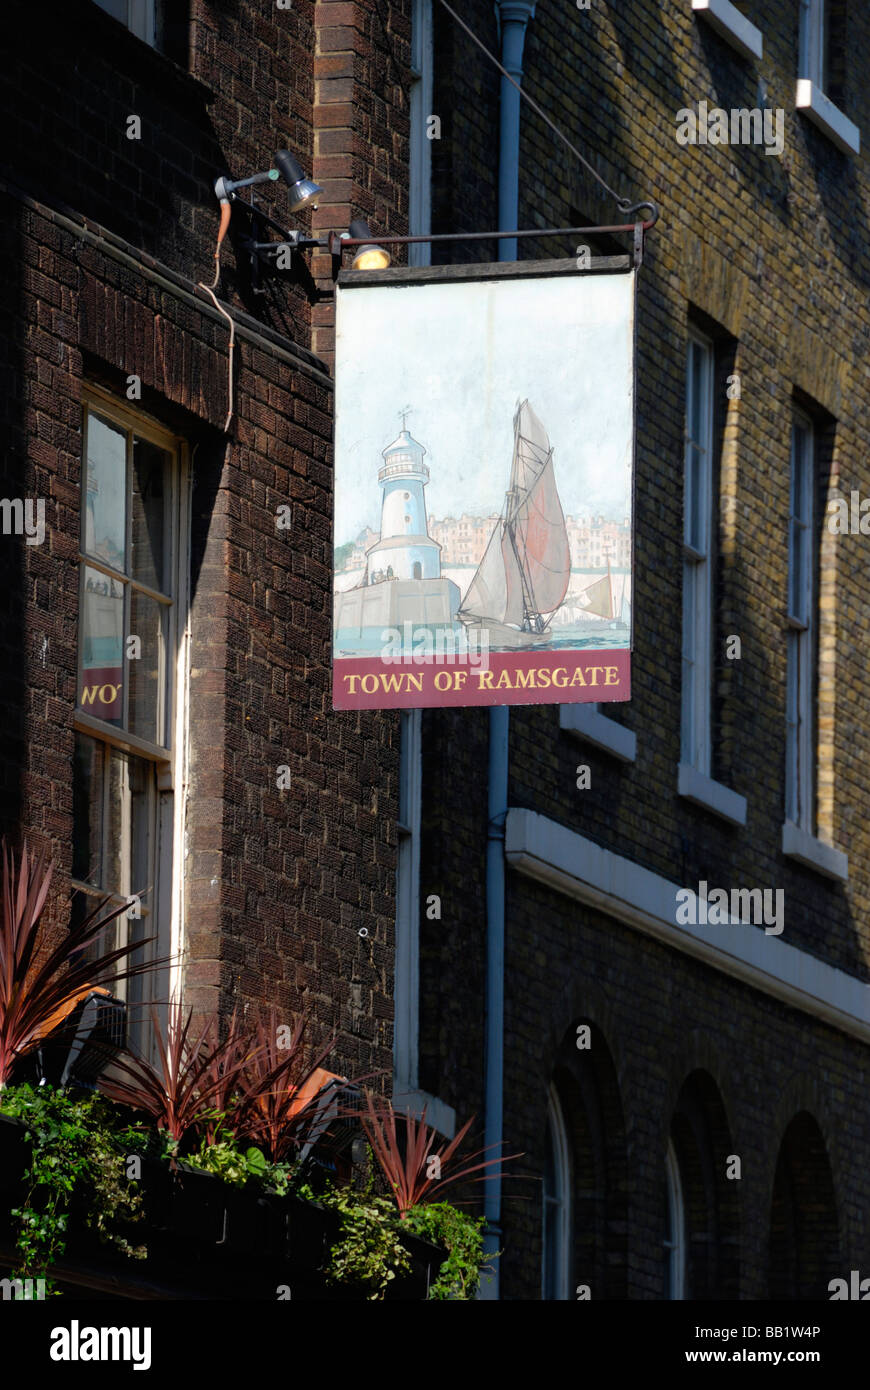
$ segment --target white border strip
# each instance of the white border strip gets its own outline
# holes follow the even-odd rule
[[[862,982],[757,927],[738,925],[681,926],[676,924],[676,884],[600,846],[551,819],[529,810],[511,809],[506,822],[506,859],[515,870],[629,925],[851,1035],[870,1043],[870,991]]]
[[[610,753],[620,761],[628,763],[636,762],[636,734],[600,712],[597,706],[580,703],[560,706],[560,728],[575,734],[584,740]]]
[[[795,104],[797,109],[805,114],[844,153],[857,156],[860,152],[860,130],[826,95],[811,79],[801,78],[797,80]]]
[[[692,11],[707,21],[728,42],[745,57],[751,60],[761,60],[763,53],[763,39],[761,31],[755,26],[728,0],[692,0]]]

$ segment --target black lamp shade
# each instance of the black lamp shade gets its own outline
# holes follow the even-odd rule
[[[287,184],[291,187],[306,177],[301,165],[294,155],[288,150],[279,150],[274,157],[274,162]]]

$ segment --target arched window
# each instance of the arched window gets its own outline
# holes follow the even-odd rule
[[[684,1299],[685,1277],[685,1215],[678,1159],[673,1143],[669,1139],[665,1162],[665,1189],[664,1200],[665,1222],[663,1243],[664,1295],[665,1300],[680,1300]]]
[[[416,560],[413,564],[413,579],[422,579],[422,563]]]
[[[683,1228],[679,1243],[682,1248],[682,1288],[678,1293],[671,1290],[665,1297],[689,1300],[726,1299],[738,1297],[740,1287],[738,1182],[727,1179],[726,1164],[733,1151],[727,1115],[716,1084],[708,1072],[698,1069],[685,1079],[675,1105],[669,1132],[674,1161],[672,1167],[678,1181]]]
[[[570,1297],[571,1189],[571,1170],[569,1145],[561,1108],[555,1088],[551,1086],[549,1091],[545,1140],[543,1192],[543,1226],[542,1299],[547,1300],[566,1300]]]
[[[776,1166],[772,1199],[770,1241],[770,1298],[778,1300],[801,1300],[827,1298],[829,1281],[842,1273],[836,1196],[825,1141],[818,1123],[808,1111],[802,1111],[793,1118],[782,1139]]]

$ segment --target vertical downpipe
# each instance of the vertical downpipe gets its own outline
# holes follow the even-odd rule
[[[489,1157],[502,1154],[503,1134],[504,961],[505,957],[505,876],[504,843],[508,798],[509,708],[504,706],[489,708],[488,831],[486,854],[486,903],[487,925],[485,1071],[485,1142]],[[517,227],[520,102],[519,92],[502,76],[500,99],[498,230],[509,230]],[[534,0],[498,0],[497,9],[501,30],[501,64],[520,82],[526,25],[534,13]],[[498,1171],[485,1182],[485,1210],[484,1251],[489,1260],[501,1249],[501,1177]],[[482,1280],[480,1298],[487,1300],[500,1299],[499,1261],[493,1260],[493,1276]],[[499,261],[512,261],[517,259],[517,239],[505,238],[498,241]]]

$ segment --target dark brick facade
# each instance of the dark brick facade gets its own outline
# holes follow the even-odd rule
[[[141,412],[186,441],[192,457],[189,764],[186,776],[183,933],[185,998],[197,1011],[276,1005],[289,1014],[310,1007],[318,1035],[340,1034],[334,1061],[353,1072],[390,1069],[397,755],[396,717],[332,715],[330,705],[332,384],[323,362],[310,354],[310,287],[289,282],[263,298],[254,295],[230,230],[219,293],[235,313],[234,418],[226,436],[228,324],[196,282],[211,280],[219,214],[212,181],[224,171],[238,178],[269,166],[274,150],[286,146],[311,170],[314,111],[314,4],[199,4],[171,37],[173,58],[142,43],[87,0],[41,9],[15,3],[6,21],[16,38],[16,83],[8,85],[4,220],[6,261],[21,272],[4,278],[3,406],[7,429],[3,495],[46,498],[46,544],[4,536],[3,822],[7,833],[51,845],[57,861],[54,919],[66,921],[71,854],[73,717],[75,704],[83,388],[94,382],[124,401],[128,374],[141,378]],[[287,217],[285,185],[266,185],[262,203],[283,225],[309,227],[311,214]],[[127,116],[140,116],[142,140],[127,140]],[[289,504],[291,527],[277,529],[278,508]],[[277,789],[278,767],[290,767],[290,787]]]
[[[824,536],[820,548],[818,834],[849,854],[849,883],[837,884],[782,855],[790,415],[793,397],[815,413],[820,441],[820,512],[833,492],[870,491],[867,429],[868,243],[866,156],[846,158],[794,108],[798,6],[740,6],[764,33],[765,58],[757,65],[743,60],[684,6],[594,4],[588,12],[541,1],[527,30],[523,83],[620,194],[658,199],[662,218],[647,239],[638,292],[636,575],[631,703],[606,712],[637,734],[637,761],[629,766],[561,729],[557,707],[511,710],[509,805],[538,812],[677,884],[770,885],[785,890],[785,941],[865,982],[870,941],[868,684],[863,665],[867,539]],[[555,1075],[566,1115],[578,1114],[575,1177],[574,1280],[597,1297],[661,1298],[664,1154],[680,1089],[695,1073],[722,1101],[707,1125],[715,1166],[708,1179],[720,1232],[690,1239],[690,1286],[695,1297],[824,1296],[831,1276],[870,1263],[866,1217],[867,1049],[853,1039],[508,868],[505,1052],[505,1145],[541,1176],[548,1084]],[[483,1022],[478,1004],[485,972],[486,723],[483,713],[424,714],[424,829],[420,894],[443,894],[443,922],[422,922],[421,1085],[465,1113],[483,1113]],[[691,320],[715,334],[741,380],[741,398],[722,402],[714,692],[714,776],[748,799],[747,825],[738,828],[678,797],[685,343]],[[433,155],[433,231],[494,226],[497,108],[484,61],[436,7],[435,111],[444,112],[454,137]],[[618,212],[531,110],[523,106],[519,179],[521,227],[619,222]],[[762,104],[785,109],[786,137],[782,160],[753,147],[681,148],[674,139],[676,112],[704,101],[727,108],[756,106],[759,74],[768,88]],[[506,1183],[502,1298],[540,1297],[541,1208],[523,1183]],[[787,1246],[776,1162],[791,1120],[806,1111],[782,1152],[801,1157],[794,1188],[820,1216],[800,1259]],[[865,136],[870,115],[857,61],[849,65],[844,107]],[[491,49],[498,49],[492,7],[472,2],[461,13]],[[594,1024],[595,1078],[571,1044],[582,1021]],[[849,6],[849,52],[870,39],[868,16]],[[818,1132],[833,1179],[829,1194],[807,1137]],[[520,256],[554,255],[554,242],[520,242]],[[742,1156],[742,1180],[724,1181],[726,1154]],[[742,637],[742,660],[726,660],[726,635]],[[591,767],[591,788],[577,791],[575,768]],[[457,259],[494,256],[472,244]]]

